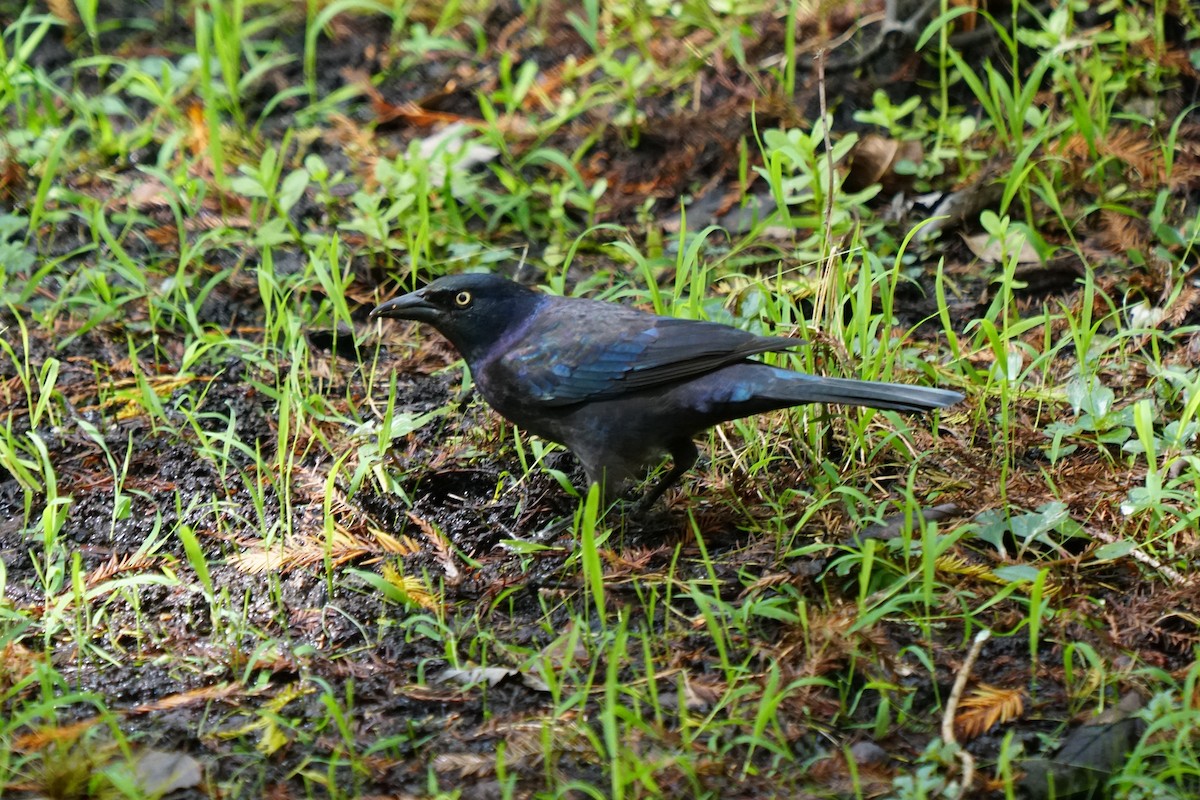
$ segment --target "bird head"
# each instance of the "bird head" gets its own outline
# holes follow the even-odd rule
[[[371,318],[387,317],[428,323],[446,337],[469,363],[485,354],[509,330],[524,323],[546,296],[500,276],[484,273],[473,273],[440,277],[423,288],[378,305],[370,314]]]

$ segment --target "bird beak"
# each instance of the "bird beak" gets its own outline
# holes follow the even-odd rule
[[[434,321],[438,314],[439,308],[426,300],[424,294],[424,290],[420,290],[392,299],[378,306],[371,311],[369,316],[373,319],[383,317],[428,322]]]

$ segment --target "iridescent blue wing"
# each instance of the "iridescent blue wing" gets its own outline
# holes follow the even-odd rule
[[[580,300],[565,300],[542,307],[537,318],[498,360],[511,379],[524,386],[535,401],[553,406],[607,399],[701,375],[756,354],[789,349],[802,344],[802,340],[759,336],[721,324],[656,316],[611,304]]]

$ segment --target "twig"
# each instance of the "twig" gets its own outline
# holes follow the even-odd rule
[[[990,630],[984,628],[976,635],[968,652],[958,672],[944,712],[941,727],[941,735],[944,742],[956,745],[957,755],[962,765],[962,770],[958,798],[965,798],[973,781],[975,766],[974,757],[957,743],[954,731],[954,721],[957,709],[974,664],[978,658],[984,645],[991,635]]]
[[[1130,553],[1134,559],[1140,561],[1160,573],[1174,583],[1181,584],[1187,582],[1182,574],[1134,546]],[[1090,527],[1085,529],[1089,535],[1108,544],[1117,543],[1118,538],[1098,528]]]
[[[815,55],[819,107],[828,172],[828,184],[825,188],[823,246],[827,254],[823,269],[813,313],[813,321],[819,326],[824,326],[823,313],[830,285],[834,283],[832,279],[836,249],[832,244],[832,218],[836,177],[830,133],[831,119],[827,109],[825,74],[825,48],[820,48]]]

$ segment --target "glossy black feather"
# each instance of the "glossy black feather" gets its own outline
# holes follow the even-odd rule
[[[657,316],[597,301],[571,300],[545,306],[525,332],[517,345],[500,356],[496,368],[510,371],[510,378],[528,385],[532,399],[553,406],[608,399],[708,373],[718,368],[764,352],[787,350],[801,343],[792,339],[757,336],[725,325]]]
[[[722,421],[803,403],[837,403],[920,413],[961,401],[958,392],[908,385],[814,376],[766,365],[750,358],[761,353],[787,350],[803,343],[793,339],[759,336],[724,325],[648,314],[616,304],[542,295],[498,276],[474,274],[440,278],[422,289],[380,305],[371,314],[429,323],[453,342],[466,360],[482,396],[504,417],[534,433],[565,445],[582,461],[590,481],[602,483],[610,496],[665,453],[672,455],[673,468],[642,500],[650,503],[696,461],[694,435]]]

